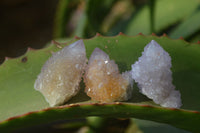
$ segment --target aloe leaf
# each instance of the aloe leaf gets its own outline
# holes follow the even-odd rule
[[[74,104],[52,108],[36,112],[31,112],[20,117],[15,117],[14,119],[12,118],[5,121],[0,125],[0,131],[5,131],[10,130],[10,131],[22,128],[24,127],[24,123],[27,126],[32,126],[36,124],[41,124],[56,120],[67,119],[80,118],[88,116],[101,116],[125,118],[133,117],[142,119],[146,119],[159,122],[163,122],[163,121],[168,124],[170,124],[176,127],[196,132],[200,130],[199,124],[200,120],[200,113],[198,112],[186,111],[187,110],[171,109],[151,106],[149,105],[141,105],[126,103],[116,103],[104,104],[100,104],[94,103],[96,104]]]
[[[136,95],[137,88],[135,86],[133,97],[131,100],[123,104],[108,104],[96,106],[93,104],[83,104],[72,107],[67,106],[54,108],[48,108],[49,106],[42,95],[33,88],[34,83],[37,76],[40,72],[42,66],[47,59],[51,56],[52,52],[60,50],[60,47],[63,47],[73,42],[73,41],[60,45],[61,44],[51,45],[41,50],[28,50],[26,54],[21,57],[14,59],[7,59],[0,67],[0,92],[0,99],[1,103],[0,112],[0,119],[2,122],[0,125],[0,130],[12,130],[37,124],[47,122],[68,118],[76,118],[90,116],[102,116],[125,117],[132,117],[160,122],[170,124],[177,127],[192,131],[196,131],[200,130],[198,125],[200,118],[199,119],[200,103],[199,83],[200,75],[200,62],[198,62],[200,55],[200,47],[196,44],[191,44],[181,40],[172,40],[167,37],[145,36],[141,35],[130,37],[121,34],[115,37],[105,37],[98,35],[95,37],[90,39],[84,40],[85,46],[86,44],[87,57],[89,57],[94,49],[94,48],[98,47],[108,53],[111,59],[115,60],[119,66],[120,71],[130,70],[133,63],[140,57],[145,45],[153,39],[157,41],[170,55],[172,59],[173,82],[178,90],[180,90],[182,96],[183,106],[181,110],[174,110],[166,108],[162,108],[155,106],[147,106],[152,103],[145,97],[141,95]],[[66,104],[83,102],[87,103],[91,103],[85,93],[83,93],[84,84],[81,85],[82,91]],[[47,109],[38,112],[37,110],[45,109],[46,107]],[[193,110],[197,111],[187,111],[182,109]],[[132,104],[133,103],[140,103],[140,105]],[[28,113],[28,112],[36,111],[35,113]],[[30,115],[23,115],[21,114],[27,113]],[[22,115],[23,116],[14,117],[18,115]]]
[[[155,25],[154,23],[155,32],[157,32],[157,33],[171,25],[172,25],[180,21],[184,18],[189,15],[198,7],[199,1],[193,0],[190,1],[186,0],[159,0],[155,1],[155,10],[154,8],[155,14],[155,21],[154,19]],[[146,34],[150,34],[151,32],[151,25],[149,20],[150,18],[150,12],[148,6],[146,5],[139,11],[137,13],[132,19],[129,23],[125,32],[127,34],[131,35],[135,35],[141,32],[141,33]],[[181,7],[180,5],[181,2]]]
[[[198,8],[192,15],[183,22],[171,32],[169,36],[172,38],[177,38],[182,37],[186,38],[190,36],[200,30],[200,9]]]

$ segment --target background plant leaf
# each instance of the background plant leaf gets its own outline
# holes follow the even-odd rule
[[[172,132],[170,133],[191,133],[188,131],[182,130],[174,127],[170,125],[165,124],[151,121],[138,119],[132,119],[133,122],[137,124],[138,128],[145,133],[153,133],[157,132],[168,133]]]
[[[54,31],[54,37],[55,39],[60,38],[62,38],[66,36],[67,35],[66,32],[66,25],[69,21],[72,16],[72,12],[74,12],[78,6],[78,5],[80,2],[80,0],[72,0],[74,1],[66,0],[59,0],[59,1],[55,18]]]
[[[181,36],[185,38],[187,38],[194,34],[195,33],[200,30],[200,7],[198,7],[191,16],[190,16],[172,31],[171,32],[169,36],[172,38],[179,38]]]
[[[154,19],[155,25],[154,23],[155,32],[158,33],[162,30],[163,30],[177,23],[189,15],[198,7],[199,1],[195,0],[188,1],[186,0],[175,0],[177,1],[171,0],[156,0],[155,3],[155,10],[154,8],[155,14],[155,21]],[[142,33],[146,35],[151,34],[150,14],[149,8],[148,5],[145,5],[142,9],[138,10],[138,12],[133,16],[131,20],[127,26],[125,33],[131,35],[135,35],[141,32]],[[181,6],[179,6],[180,4],[181,2]]]

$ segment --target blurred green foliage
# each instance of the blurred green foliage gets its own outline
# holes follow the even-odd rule
[[[195,42],[199,41],[200,33],[200,0],[135,0],[72,0],[74,1],[66,0],[60,0],[58,6],[55,21],[54,34],[54,38],[70,37],[75,35],[84,38],[89,38],[95,35],[97,32],[103,35],[111,36],[116,35],[120,32],[122,32],[128,35],[136,35],[140,33],[147,35],[154,33],[158,35],[166,34],[175,39],[182,37],[188,41]]]

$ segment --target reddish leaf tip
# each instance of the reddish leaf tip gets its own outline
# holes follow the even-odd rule
[[[163,33],[162,37],[163,36],[164,37],[168,37],[166,33]]]
[[[140,32],[140,33],[137,34],[143,36],[144,36],[144,34]]]
[[[200,41],[198,39],[197,44],[200,44]]]
[[[7,57],[6,55],[5,60],[6,61],[13,58],[10,57]]]
[[[122,32],[119,32],[118,36],[119,35],[126,35]]]
[[[181,40],[185,40],[184,39],[182,36],[178,38]]]
[[[74,36],[74,39],[82,39],[80,37],[76,36]]]
[[[152,36],[156,36],[156,34],[154,33],[152,33]]]
[[[35,51],[35,49],[30,47],[29,48],[28,46],[27,51]]]
[[[97,32],[96,35],[97,36],[103,36],[101,34]]]

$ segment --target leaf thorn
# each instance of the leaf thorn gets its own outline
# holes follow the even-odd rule
[[[144,36],[144,34],[140,32],[141,33],[137,33],[139,34],[137,35]]]

